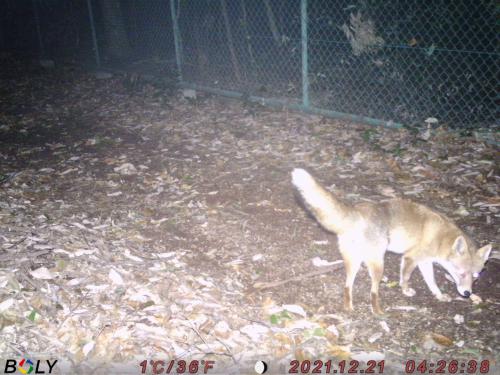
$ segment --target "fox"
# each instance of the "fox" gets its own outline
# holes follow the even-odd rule
[[[347,311],[353,311],[352,289],[356,275],[362,264],[367,267],[371,280],[371,310],[376,315],[384,314],[379,301],[379,286],[384,270],[384,256],[387,251],[402,254],[399,283],[403,294],[410,297],[416,294],[415,290],[408,285],[413,270],[418,267],[428,288],[439,301],[451,302],[451,297],[440,290],[435,281],[433,264],[437,263],[451,275],[461,296],[467,298],[471,297],[473,280],[478,277],[492,250],[492,243],[478,249],[475,243],[447,217],[421,204],[401,198],[394,198],[379,203],[365,202],[353,205],[342,200],[326,190],[304,169],[297,168],[292,171],[292,182],[312,216],[328,231],[337,234],[338,247],[343,259],[346,275],[343,303]]]

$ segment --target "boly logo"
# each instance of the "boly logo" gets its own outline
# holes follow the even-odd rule
[[[33,370],[33,363],[30,359],[26,359],[24,358],[20,361],[18,369],[21,373],[26,374],[30,374]],[[24,367],[25,363],[29,366],[28,370],[27,371]]]
[[[20,373],[25,375],[30,374],[51,374],[58,360],[39,360],[33,361],[27,358],[23,358],[18,362],[14,359],[6,359],[4,369],[4,374],[11,374],[16,373],[17,370]]]

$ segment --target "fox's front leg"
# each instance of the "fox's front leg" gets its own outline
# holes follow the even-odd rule
[[[426,261],[424,262],[418,262],[418,266],[429,289],[439,301],[447,302],[451,301],[451,297],[446,294],[443,294],[440,290],[435,281],[432,261]]]

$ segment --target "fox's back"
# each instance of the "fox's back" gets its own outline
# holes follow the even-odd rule
[[[390,221],[388,232],[389,241],[388,250],[399,253],[403,253],[416,246],[430,250],[439,246],[440,239],[448,234],[459,235],[459,229],[448,219],[427,207],[414,202],[402,199],[394,199],[386,203]]]
[[[355,234],[367,241],[380,243],[385,238],[387,245],[387,250],[398,253],[403,253],[417,246],[431,250],[437,247],[441,237],[449,234],[460,235],[459,230],[452,222],[433,210],[417,203],[402,199],[394,199],[380,203],[362,203],[354,206],[355,218],[351,223],[351,228],[346,230],[351,235]]]

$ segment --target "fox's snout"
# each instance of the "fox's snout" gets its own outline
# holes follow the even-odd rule
[[[465,298],[469,298],[471,296],[472,292],[472,277],[468,275],[468,277],[462,278],[458,277],[456,284],[457,286],[457,290],[460,295]]]
[[[462,293],[461,294],[462,296],[466,298],[469,298],[471,294],[472,293],[468,290],[466,290]]]

